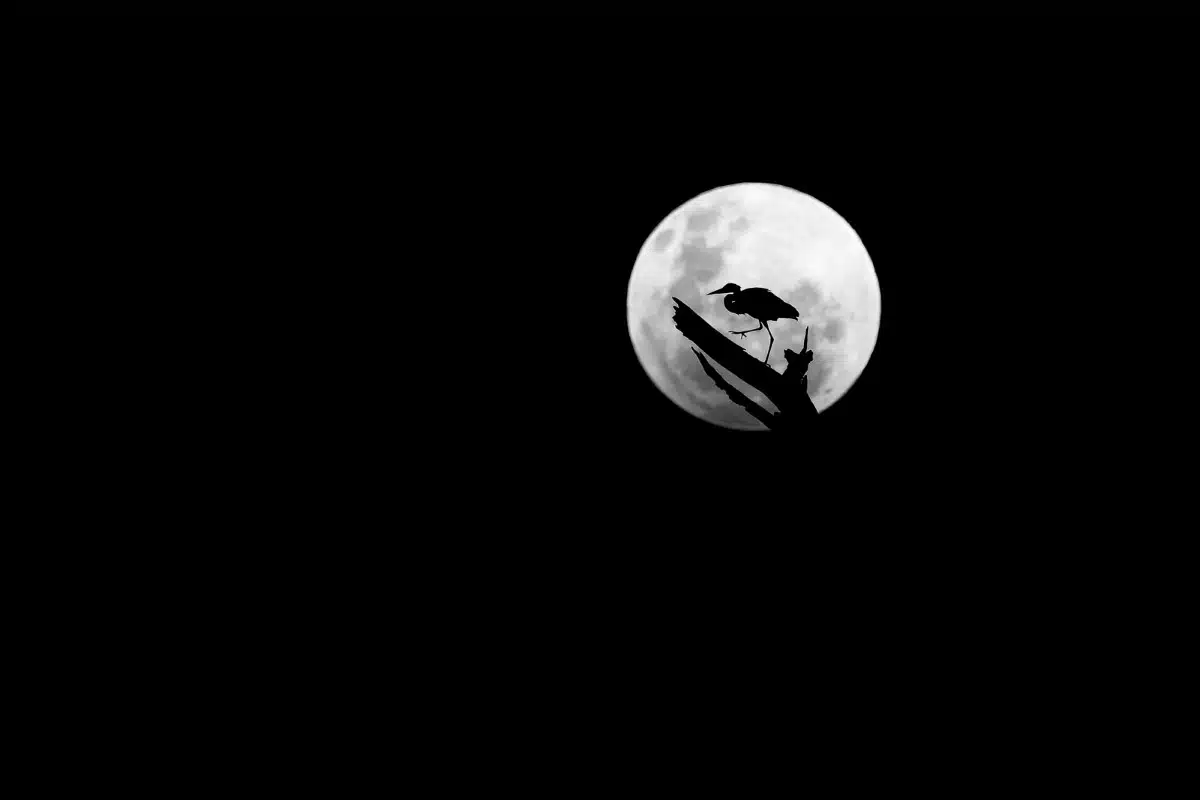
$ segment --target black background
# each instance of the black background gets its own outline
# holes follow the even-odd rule
[[[1129,406],[1152,352],[1142,308],[1173,301],[1129,278],[1140,270],[1174,270],[1185,258],[1177,236],[1189,225],[1193,168],[1180,81],[1186,76],[1165,23],[978,19],[838,20],[726,20],[728,45],[692,53],[712,22],[608,19],[390,21],[374,32],[344,21],[319,34],[301,23],[177,29],[159,39],[104,29],[142,48],[84,50],[77,60],[26,62],[39,110],[27,116],[40,146],[42,209],[73,221],[57,273],[84,298],[101,290],[125,305],[106,316],[152,352],[130,358],[131,374],[148,363],[183,372],[177,401],[208,403],[191,419],[263,437],[264,457],[328,449],[356,475],[389,475],[407,463],[428,463],[411,481],[454,475],[511,497],[540,518],[535,492],[562,493],[594,508],[653,478],[672,497],[713,491],[730,475],[745,492],[756,469],[778,514],[792,501],[811,504],[810,490],[876,497],[899,512],[915,497],[932,514],[962,492],[1026,491],[1050,472],[1109,466]],[[629,270],[645,237],[675,207],[709,188],[746,181],[774,182],[812,194],[845,216],[862,238],[878,271],[884,307],[877,349],[853,390],[821,417],[822,441],[801,453],[781,453],[769,437],[721,430],[682,413],[651,384],[634,355],[624,312]],[[78,266],[104,253],[120,254],[103,275]],[[1097,390],[1101,373],[1129,392]],[[179,338],[143,336],[162,324]],[[205,49],[211,34],[225,55]]]
[[[56,348],[41,385],[63,445],[42,448],[73,488],[68,506],[126,532],[68,548],[84,570],[106,555],[138,574],[131,610],[181,591],[190,610],[172,607],[172,631],[221,608],[250,648],[327,635],[343,653],[428,634],[422,654],[471,642],[479,653],[446,661],[448,670],[541,644],[588,661],[597,636],[656,653],[689,636],[737,643],[705,658],[747,654],[794,667],[799,639],[826,641],[819,663],[838,672],[837,654],[869,639],[881,660],[934,646],[921,635],[955,646],[1021,611],[1049,632],[1113,624],[1138,583],[1171,593],[1135,532],[1172,532],[1153,493],[1173,493],[1184,472],[1147,479],[1173,436],[1155,427],[1164,412],[1155,354],[1185,319],[1195,176],[1184,34],[1174,23],[1007,20],[591,20],[306,25],[43,28],[21,62],[27,142],[15,156],[36,176],[23,191],[41,319],[29,340]],[[784,452],[771,437],[718,430],[681,412],[645,377],[628,336],[625,300],[629,274],[642,242],[675,207],[710,188],[749,180],[785,184],[828,203],[859,232],[880,277],[883,316],[877,348],[858,383],[825,415],[809,446]]]

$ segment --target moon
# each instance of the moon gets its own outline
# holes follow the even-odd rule
[[[731,314],[723,307],[723,295],[707,296],[730,281],[744,288],[765,287],[800,311],[800,321],[785,320],[769,323],[776,340],[768,365],[780,373],[785,369],[784,348],[800,351],[807,325],[814,359],[808,370],[808,393],[818,412],[825,411],[842,398],[865,369],[878,339],[882,297],[875,269],[862,241],[847,221],[817,198],[776,184],[746,183],[717,188],[695,197],[670,213],[645,241],[633,266],[627,296],[629,334],[639,361],[654,384],[681,409],[716,425],[733,429],[766,430],[765,426],[729,399],[704,372],[688,341],[673,326],[673,297],[678,297],[719,331],[741,330],[757,324],[748,317]],[[762,360],[770,342],[765,330],[736,340],[750,354]],[[772,412],[778,409],[758,391],[720,367],[716,367],[731,384]]]

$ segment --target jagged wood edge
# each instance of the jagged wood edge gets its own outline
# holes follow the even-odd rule
[[[775,415],[760,406],[730,384],[710,365],[708,361],[700,351],[693,347],[692,349],[699,359],[705,371],[724,392],[729,396],[732,401],[746,409],[749,413],[769,428],[777,428],[779,424]]]

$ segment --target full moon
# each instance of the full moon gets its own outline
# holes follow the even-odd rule
[[[841,216],[817,199],[784,186],[754,183],[721,187],[705,193],[677,208],[648,236],[635,262],[628,287],[627,303],[629,331],[637,357],[654,384],[680,407],[703,420],[728,428],[763,431],[767,428],[734,402],[706,375],[689,342],[674,328],[672,296],[680,299],[720,332],[753,328],[758,321],[726,311],[722,295],[707,296],[731,281],[742,288],[765,287],[797,309],[800,319],[768,322],[775,339],[768,364],[779,373],[786,367],[784,348],[800,351],[807,325],[814,358],[808,369],[808,394],[819,413],[842,398],[865,368],[877,342],[882,298],[874,267],[859,236]],[[770,338],[764,330],[733,339],[759,360],[766,356]],[[778,409],[759,392],[720,366],[716,367],[730,383],[771,412]]]

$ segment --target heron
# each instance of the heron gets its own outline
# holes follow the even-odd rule
[[[754,332],[766,328],[770,338],[770,343],[763,363],[767,363],[773,344],[773,336],[767,323],[774,320],[787,319],[799,320],[798,310],[772,293],[767,288],[755,287],[742,290],[737,284],[728,283],[723,287],[707,294],[727,294],[723,301],[726,309],[735,314],[748,315],[761,322],[758,328],[741,331],[728,331],[732,334],[739,334],[744,339],[747,333]]]

